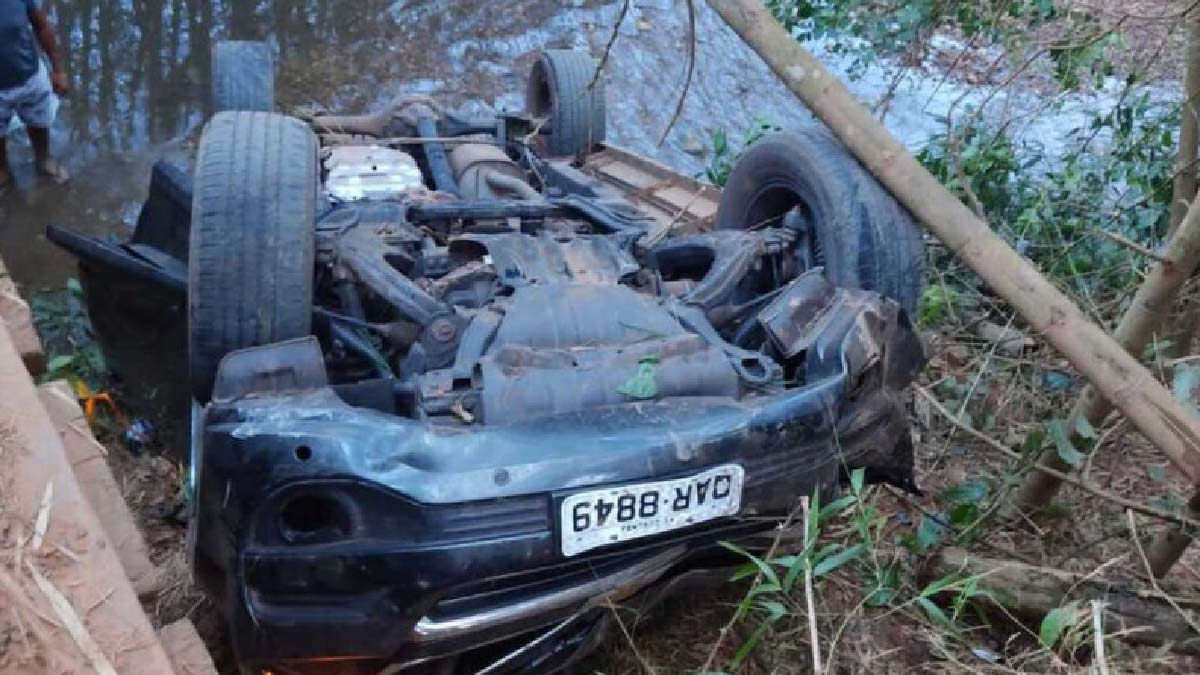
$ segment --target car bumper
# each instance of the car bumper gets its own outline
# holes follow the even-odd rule
[[[923,362],[922,348],[906,318],[876,311],[868,294],[841,294],[842,304],[810,325],[787,322],[788,331],[804,330],[806,385],[755,396],[674,398],[610,405],[499,425],[443,426],[345,402],[348,392],[326,385],[319,347],[310,339],[233,352],[222,362],[213,399],[198,423],[194,565],[197,576],[223,602],[238,657],[246,665],[288,662],[411,663],[450,658],[468,662],[455,672],[474,672],[534,644],[568,620],[665,586],[697,569],[735,565],[738,561],[720,542],[739,541],[769,531],[792,511],[798,495],[833,492],[847,469],[865,468],[869,479],[913,488],[912,449],[901,395]],[[744,475],[739,511],[729,516],[568,556],[564,555],[558,518],[563,500],[579,491],[687,477],[735,463]]]
[[[238,654],[247,663],[336,658],[417,661],[457,654],[545,629],[597,606],[626,599],[714,561],[732,564],[719,542],[737,540],[772,528],[793,507],[796,496],[833,489],[844,466],[866,466],[901,485],[911,480],[905,416],[897,394],[881,388],[846,406],[837,378],[753,405],[725,399],[642,404],[537,423],[463,433],[434,431],[418,423],[341,404],[328,390],[279,398],[261,397],[207,408],[202,430],[197,522],[197,574],[224,600]],[[739,515],[570,557],[562,556],[557,529],[557,502],[578,489],[685,476],[731,462],[742,466],[746,475]],[[280,513],[298,500],[315,494],[345,511],[341,535],[310,541],[290,539],[277,527]]]

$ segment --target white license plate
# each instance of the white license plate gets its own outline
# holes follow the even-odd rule
[[[592,490],[568,496],[562,503],[560,525],[563,556],[572,556],[595,548],[683,528],[720,517],[734,515],[739,511],[745,472],[740,465],[731,464],[714,468],[686,478]]]

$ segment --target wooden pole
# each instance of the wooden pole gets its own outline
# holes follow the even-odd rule
[[[1161,262],[1157,262],[1138,290],[1116,329],[1113,337],[1129,355],[1141,354],[1165,320],[1180,290],[1200,264],[1200,199],[1196,199],[1169,241]],[[1090,383],[1083,390],[1068,417],[1068,428],[1073,434],[1083,419],[1092,427],[1097,427],[1112,410],[1114,406]],[[1048,504],[1061,486],[1063,480],[1048,473],[1036,471],[1029,474],[1016,497],[1017,505],[1027,509],[1038,509]],[[1067,474],[1073,469],[1052,450],[1041,458],[1041,466]]]
[[[765,6],[756,0],[709,0],[709,4],[766,62],[777,75],[915,217],[1001,296],[1139,429],[1194,481],[1200,480],[1200,425],[1153,376],[1100,327],[1088,320],[1063,293],[930,175],[912,156],[831,73],[778,24]]]

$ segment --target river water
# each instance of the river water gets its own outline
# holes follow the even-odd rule
[[[601,54],[613,33],[622,6],[619,2],[520,0],[507,2],[414,0],[49,0],[45,3],[60,33],[74,90],[62,103],[53,136],[55,150],[75,175],[67,186],[52,185],[34,178],[23,131],[10,132],[10,149],[20,188],[0,198],[0,252],[16,279],[29,290],[58,285],[74,273],[74,261],[45,241],[43,231],[50,223],[92,233],[121,233],[133,223],[153,162],[164,157],[186,161],[207,113],[211,44],[218,39],[266,39],[276,51],[280,110],[316,105],[356,112],[378,107],[400,93],[419,92],[432,95],[449,108],[472,112],[522,108],[525,77],[534,54],[541,48],[580,48]],[[681,92],[687,48],[687,10],[683,0],[638,0],[625,16],[606,69],[610,138],[692,174],[703,169],[712,134],[717,129],[743,130],[757,114],[783,124],[807,119],[807,114],[712,11],[699,1],[697,74],[678,124],[662,146],[657,142]]]

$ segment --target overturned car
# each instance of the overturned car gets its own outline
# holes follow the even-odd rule
[[[825,130],[809,129],[766,136],[739,159],[723,193],[605,142],[604,95],[592,58],[575,52],[545,51],[533,67],[525,112],[476,121],[447,114],[429,99],[403,99],[381,115],[289,117],[271,113],[269,62],[259,44],[222,43],[214,58],[217,113],[203,132],[193,178],[160,166],[132,240],[119,242],[51,228],[49,237],[79,256],[86,276],[131,279],[164,303],[186,304],[190,384],[194,401],[191,542],[195,575],[226,613],[238,662],[248,673],[549,672],[566,666],[595,645],[611,619],[612,603],[645,607],[681,587],[725,581],[738,561],[720,542],[763,550],[800,495],[832,491],[848,470],[864,467],[869,478],[913,489],[912,452],[901,395],[924,361],[909,315],[920,293],[921,237],[910,218]]]

